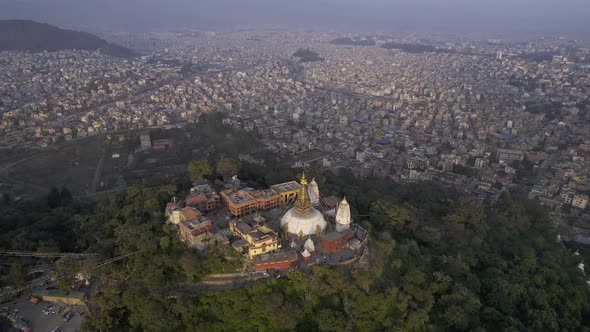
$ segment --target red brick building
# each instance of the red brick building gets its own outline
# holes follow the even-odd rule
[[[298,254],[294,251],[290,251],[284,252],[271,253],[255,256],[253,259],[254,266],[256,270],[260,271],[265,270],[274,270],[278,269],[283,270],[287,270],[291,268],[297,267],[299,259]]]
[[[326,234],[322,238],[322,247],[325,251],[329,252],[333,252],[340,249],[344,247],[348,244],[348,241],[354,237],[354,233],[351,229],[347,229],[340,233],[338,232],[333,232]]]
[[[272,190],[268,190],[250,191],[230,189],[221,192],[221,197],[229,212],[235,217],[241,217],[253,213],[261,211],[266,211],[280,207],[281,196]]]

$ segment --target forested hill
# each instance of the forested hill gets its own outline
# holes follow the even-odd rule
[[[172,196],[179,196],[183,190],[180,184],[161,187],[132,187],[125,193],[115,194],[91,210],[82,208],[72,201],[66,190],[55,191],[48,204],[41,202],[12,202],[9,196],[0,201],[0,249],[87,251],[98,253],[107,258],[141,252],[97,270],[84,262],[77,268],[102,279],[103,287],[92,297],[92,309],[84,327],[85,331],[492,331],[590,331],[590,297],[585,275],[576,267],[582,259],[558,245],[547,211],[528,200],[504,194],[494,208],[479,207],[457,193],[431,183],[404,185],[378,179],[357,179],[346,171],[335,174],[309,171],[327,195],[345,194],[354,210],[355,220],[370,229],[369,268],[349,268],[313,267],[304,271],[292,270],[283,278],[226,292],[196,291],[188,287],[206,273],[222,273],[235,268],[235,253],[229,246],[212,246],[207,255],[201,256],[187,249],[167,227],[163,227],[163,208]],[[263,185],[295,176],[290,169],[283,175],[276,166],[257,166],[242,164],[240,179],[259,182]],[[247,169],[255,169],[262,174],[274,173],[273,178],[259,177]]]
[[[0,20],[0,50],[14,50],[38,52],[41,51],[56,51],[69,49],[90,50],[98,50],[110,55],[120,57],[132,57],[136,55],[133,51],[121,46],[110,43],[90,33],[61,29],[51,25],[27,20]]]

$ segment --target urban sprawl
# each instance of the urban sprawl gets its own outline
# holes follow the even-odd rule
[[[291,32],[266,30],[217,33],[184,32],[143,35],[132,43],[145,47],[144,56],[130,60],[88,51],[67,51],[38,53],[0,52],[0,150],[17,149],[37,150],[103,133],[173,127],[198,121],[203,113],[222,112],[224,124],[259,135],[265,148],[293,161],[293,167],[304,167],[316,162],[326,169],[350,168],[357,176],[391,178],[402,183],[429,180],[452,185],[470,194],[479,204],[493,204],[504,190],[519,190],[552,209],[555,220],[575,232],[567,234],[582,242],[590,241],[588,202],[590,177],[590,44],[553,37],[526,41],[489,40],[471,41],[448,38],[417,39],[404,36],[361,36],[314,32]],[[289,233],[285,228],[265,226],[261,216],[252,211],[252,221],[235,221],[226,232],[243,240],[234,246],[247,249],[254,235],[279,245],[277,232]],[[214,195],[229,208],[239,200],[268,200],[264,195],[272,195],[272,208],[287,207],[279,191],[243,192],[239,186]],[[202,219],[199,209],[174,210],[170,206],[170,222],[182,231],[183,221]],[[205,217],[203,235],[209,238],[212,229]],[[131,36],[116,36],[117,42],[131,44]],[[297,207],[302,214],[308,213],[305,201]],[[317,233],[315,229],[303,232],[298,238]],[[314,245],[301,243],[302,250],[309,251]],[[332,203],[333,212],[341,203],[341,197]],[[297,53],[318,53],[314,58]],[[197,184],[195,190],[212,190]],[[290,184],[298,191],[302,185]],[[344,233],[334,231],[336,238]]]

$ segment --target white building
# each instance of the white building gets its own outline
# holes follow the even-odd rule
[[[339,205],[337,210],[336,217],[336,228],[337,232],[342,232],[345,230],[350,228],[351,220],[351,216],[350,207],[346,199],[347,198],[344,198]]]
[[[309,184],[308,187],[308,194],[312,205],[316,206],[320,203],[320,199],[319,188],[314,178]]]

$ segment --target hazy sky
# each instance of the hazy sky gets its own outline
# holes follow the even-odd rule
[[[333,29],[349,31],[409,31],[430,32],[505,34],[520,33],[575,35],[590,38],[590,0],[286,0],[68,0],[0,0],[0,18],[23,18],[32,19],[65,27],[89,30],[136,31],[188,28],[212,29],[230,29],[247,25],[256,26],[281,25],[287,27]]]

